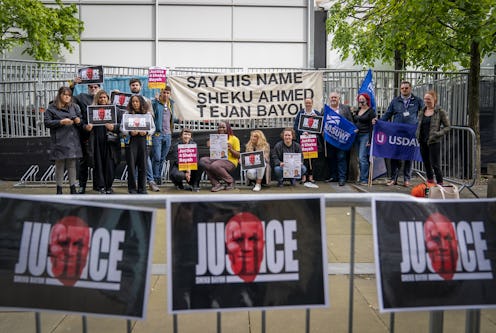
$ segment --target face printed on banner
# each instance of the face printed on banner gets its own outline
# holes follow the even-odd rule
[[[456,265],[458,258],[458,244],[454,227],[447,217],[439,213],[432,213],[427,219],[424,225],[424,235],[427,249],[434,271],[440,275],[443,279],[448,280],[452,279],[456,269]]]
[[[86,264],[89,247],[90,235],[90,230],[87,224],[81,219],[75,216],[68,216],[61,219],[52,229],[50,237],[50,259],[52,266],[52,273],[57,278],[66,286],[73,286],[79,278]]]
[[[247,212],[242,212],[232,217],[228,222],[225,229],[225,238],[228,256],[230,261],[233,272],[246,282],[250,282],[254,281],[259,272],[261,263],[263,259],[264,239],[263,227],[259,218],[252,214]]]

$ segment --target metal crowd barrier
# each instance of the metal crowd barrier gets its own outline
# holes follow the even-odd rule
[[[354,289],[355,267],[356,222],[357,208],[362,207],[370,207],[373,198],[384,200],[412,198],[404,194],[392,194],[376,193],[372,194],[358,193],[340,193],[338,194],[324,194],[326,208],[331,207],[350,207],[350,248],[348,304],[348,328],[347,332],[352,333],[354,325]],[[90,201],[114,203],[144,207],[144,206],[159,209],[164,207],[164,203],[171,198],[171,195],[138,196],[132,195],[104,196],[96,195],[85,195],[84,199]],[[466,310],[465,323],[465,333],[480,333],[480,309]],[[444,311],[429,311],[429,333],[442,333],[443,329]],[[305,333],[311,333],[310,321],[311,310],[306,308],[305,315]],[[35,312],[35,328],[37,333],[41,333],[41,312]],[[222,311],[216,312],[216,332],[221,333]],[[57,200],[62,199],[72,199],[73,197],[69,195],[43,195],[44,198]],[[261,310],[261,332],[266,333],[266,314],[267,310]],[[394,333],[396,314],[391,312],[389,323],[389,332]],[[173,318],[173,333],[179,332],[178,323],[178,315],[174,313]],[[87,316],[82,315],[82,333],[88,333]],[[127,319],[126,324],[126,332],[132,332],[133,321]]]
[[[451,126],[451,130],[443,139],[441,143],[441,166],[444,178],[450,182],[455,184],[460,185],[460,192],[466,188],[476,197],[479,197],[472,189],[479,175],[479,171],[476,167],[476,139],[475,132],[469,127]],[[422,162],[415,162],[413,167],[415,171],[425,174]]]

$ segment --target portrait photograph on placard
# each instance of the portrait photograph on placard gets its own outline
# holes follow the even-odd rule
[[[210,134],[210,158],[215,159],[227,159],[228,153],[227,135],[225,134]]]
[[[128,93],[118,92],[113,91],[112,93],[111,91],[111,97],[110,99],[112,104],[113,104],[120,107],[126,107],[128,103],[130,98],[133,94],[132,93]]]
[[[117,124],[117,109],[115,105],[91,105],[87,107],[87,115],[88,123],[95,125],[93,126],[103,125],[107,123],[113,124]]]
[[[123,115],[122,123],[123,122],[124,129],[128,131],[149,131],[151,128],[151,123],[152,119],[150,114],[129,114],[127,113]]]
[[[283,156],[283,163],[284,161],[283,170],[283,178],[300,178],[301,176],[301,168],[302,164],[301,157],[301,153],[284,153]]]
[[[311,116],[302,114],[300,118],[300,121],[298,125],[298,130],[300,131],[312,133],[320,133],[322,132],[323,122],[323,117],[321,116],[309,115]]]
[[[103,75],[103,66],[94,66],[90,67],[86,67],[78,69],[78,75],[81,79],[81,84],[103,83],[104,78]]]
[[[241,163],[243,169],[247,169],[264,168],[265,166],[265,161],[263,151],[255,151],[253,152],[249,152],[241,153],[240,159]]]

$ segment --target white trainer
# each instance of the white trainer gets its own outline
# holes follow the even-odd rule
[[[311,182],[305,182],[304,185],[305,187],[310,188],[318,188],[320,187],[316,184]]]
[[[261,190],[261,185],[260,184],[256,184],[253,189],[253,191],[258,192]]]

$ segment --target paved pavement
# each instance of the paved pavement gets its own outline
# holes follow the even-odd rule
[[[327,207],[326,210],[329,295],[330,308],[311,309],[308,323],[310,332],[348,332],[349,296],[350,209],[349,207]],[[372,228],[370,221],[371,213],[369,207],[359,207],[356,222],[356,266],[353,293],[353,318],[352,323],[354,332],[390,332],[390,314],[379,314],[374,271]],[[139,333],[144,332],[173,331],[173,317],[167,313],[167,275],[164,268],[166,264],[165,223],[165,210],[158,208],[151,287],[146,320],[129,322],[131,331]],[[266,312],[265,331],[262,327],[262,311],[240,311],[221,313],[220,326],[222,332],[305,332],[306,318],[307,312],[303,309],[297,310],[274,310]],[[401,186],[386,187],[385,180],[378,180],[370,187],[348,184],[341,187],[336,183],[317,182],[319,189],[311,189],[300,185],[281,188],[273,186],[256,193],[246,186],[240,186],[229,194],[251,194],[258,195],[284,193],[330,193],[355,194],[360,192],[383,193],[391,192],[408,194],[412,190]],[[82,331],[82,316],[45,312],[41,315],[41,332],[61,333]],[[213,313],[197,313],[177,316],[177,327],[180,332],[217,332],[217,315]],[[33,312],[18,312],[0,311],[0,332],[35,332],[35,316]],[[429,332],[429,313],[424,311],[399,313],[395,315],[394,332]],[[87,320],[87,328],[89,332],[126,332],[127,321],[119,319],[89,316]],[[55,194],[55,186],[14,186],[16,182],[0,181],[0,192],[23,194]],[[465,311],[445,311],[444,318],[444,332],[465,332]],[[481,310],[480,332],[496,332],[496,310]],[[196,194],[175,189],[170,185],[164,185],[159,192],[150,193],[150,195]],[[485,197],[486,189],[484,184],[473,188],[480,197]],[[126,187],[115,187],[116,194],[126,194]],[[468,191],[464,190],[460,195],[464,198],[471,198],[475,197]],[[90,191],[86,198],[98,198],[96,192]],[[199,193],[212,195],[206,187]],[[414,179],[414,185],[418,183],[420,179]],[[113,196],[100,195],[100,198]],[[86,195],[76,197],[83,199]]]

